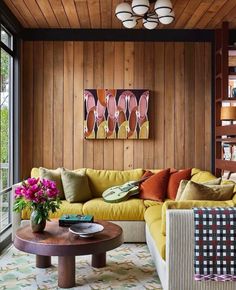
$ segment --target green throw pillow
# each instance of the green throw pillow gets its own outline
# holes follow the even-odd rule
[[[180,184],[178,188],[177,194],[175,200],[176,201],[180,200],[182,194],[185,188],[189,181],[190,180],[181,180]],[[208,181],[206,182],[198,182],[199,184],[208,185],[220,185],[221,183],[222,178],[220,177],[221,178],[216,178]]]
[[[56,182],[57,189],[59,190],[60,194],[60,199],[64,199],[65,198],[62,184],[61,175],[61,168],[53,169],[48,169],[41,167],[39,169],[39,174],[40,178],[44,179],[48,179]]]
[[[89,189],[88,178],[86,174],[85,175],[85,170],[81,170],[80,172],[76,172],[68,170],[62,168],[61,173],[63,187],[65,195],[67,201],[71,203],[76,202],[85,202],[91,199],[92,198],[92,194],[90,188]]]
[[[223,201],[232,199],[234,192],[233,193],[234,188],[234,184],[220,185],[205,185],[201,184],[191,181],[189,181],[184,190],[180,198],[180,201],[187,200],[213,200],[217,201],[221,200]]]

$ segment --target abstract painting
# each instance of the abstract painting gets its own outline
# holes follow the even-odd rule
[[[149,139],[149,134],[148,106],[149,98],[149,90],[112,89],[84,89],[84,137],[87,139]]]

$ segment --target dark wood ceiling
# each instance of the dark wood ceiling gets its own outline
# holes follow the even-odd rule
[[[114,12],[116,5],[124,0],[4,0],[5,3],[25,28],[121,28],[121,22],[115,18]],[[176,17],[175,21],[170,25],[161,26],[158,28],[194,29],[198,28],[203,29],[213,29],[221,26],[222,21],[228,21],[231,28],[236,28],[236,0],[172,0]]]

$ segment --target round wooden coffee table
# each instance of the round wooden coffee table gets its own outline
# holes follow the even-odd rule
[[[104,226],[104,230],[90,238],[82,238],[68,231],[68,227],[60,227],[57,221],[47,222],[47,223],[44,233],[32,233],[30,225],[18,229],[15,236],[14,245],[19,250],[29,253],[36,254],[36,267],[45,268],[51,266],[51,256],[58,256],[58,286],[64,288],[70,288],[75,286],[75,256],[80,255],[92,255],[92,266],[98,268],[106,266],[106,252],[120,246],[123,242],[123,230],[117,225],[107,221],[95,221]]]

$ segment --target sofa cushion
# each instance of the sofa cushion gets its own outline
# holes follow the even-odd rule
[[[233,184],[217,185],[207,185],[201,184],[191,181],[189,181],[184,190],[180,198],[180,201],[185,200],[214,200],[212,201],[221,200],[228,200],[232,199],[233,194],[234,186]]]
[[[63,199],[61,205],[60,203],[60,207],[54,214],[50,213],[49,218],[59,218],[64,214],[83,214],[82,210],[83,206],[83,204],[81,203],[69,203],[68,201],[64,200]],[[22,219],[30,219],[31,211],[29,208],[22,210]]]
[[[129,181],[135,181],[141,179],[141,178],[143,174],[143,169],[137,169],[124,171],[104,170],[86,169],[86,173],[89,179],[89,185],[91,190],[94,197],[101,197],[103,192],[107,189],[114,186],[121,185]]]
[[[155,242],[156,247],[160,254],[160,255],[164,261],[166,258],[166,238],[161,232],[161,220],[159,219],[157,220],[156,220],[149,226],[149,230],[151,235]]]
[[[183,192],[189,181],[190,180],[181,180],[177,193],[175,201],[176,201],[180,200]],[[217,179],[208,180],[210,181],[200,183],[200,184],[209,185],[220,185],[222,178],[215,178]]]
[[[124,201],[117,203],[109,203],[105,202],[102,198],[95,198],[91,200],[86,202],[83,206],[83,213],[86,214],[93,215],[95,219],[109,220],[128,221],[143,221],[144,219],[144,213],[146,208],[145,207],[143,201],[137,198],[132,198],[126,201]]]
[[[167,193],[167,198],[174,200],[175,200],[177,193],[180,182],[184,179],[185,180],[189,180],[191,177],[191,173],[192,169],[190,168],[188,169],[186,169],[171,173],[168,184]]]
[[[162,210],[162,216],[161,233],[164,235],[166,235],[166,210],[171,209],[191,209],[194,207],[232,207],[235,205],[234,204],[233,200],[221,201],[216,201],[196,200],[188,200],[186,201],[167,201],[163,203]]]
[[[163,203],[160,203],[160,204],[147,208],[144,214],[144,217],[145,221],[149,227],[155,220],[156,220],[160,219],[161,221],[162,215],[162,207]]]
[[[77,202],[84,202],[89,200],[92,198],[92,194],[90,188],[89,189],[88,178],[86,174],[85,175],[85,170],[81,170],[80,172],[76,172],[68,170],[67,170],[63,168],[61,170],[61,177],[65,196],[66,200],[70,202],[70,203]]]
[[[62,184],[61,175],[61,168],[53,169],[49,169],[42,167],[40,167],[39,170],[39,177],[44,179],[48,179],[56,182],[57,189],[59,190],[59,195],[60,199],[65,199],[64,192]]]
[[[213,174],[208,171],[200,171],[198,172],[191,177],[191,179],[192,181],[200,183],[200,182],[204,182],[214,179],[218,178],[217,177],[213,175]]]
[[[164,201],[165,199],[168,182],[170,173],[170,169],[166,169],[154,174],[149,171],[144,174],[144,177],[149,176],[149,178],[140,184],[140,198],[145,199],[147,199],[157,201]]]
[[[146,208],[151,207],[157,205],[163,205],[163,202],[156,201],[150,200],[146,199],[148,200],[143,200],[144,204]]]

